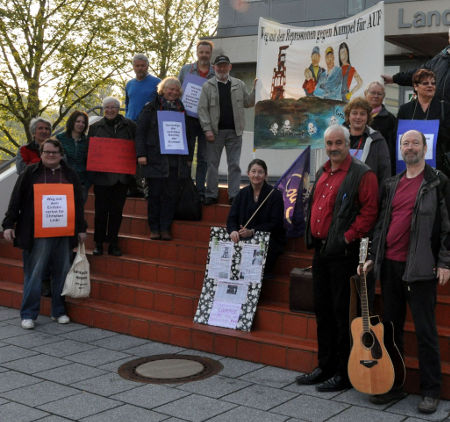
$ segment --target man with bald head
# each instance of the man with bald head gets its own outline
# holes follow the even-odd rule
[[[414,322],[417,341],[422,399],[418,406],[418,410],[423,413],[433,413],[436,409],[439,401],[441,384],[441,375],[439,345],[435,314],[437,284],[445,285],[450,277],[450,185],[446,176],[425,163],[427,147],[425,136],[420,131],[410,130],[403,134],[400,140],[400,151],[406,166],[405,171],[385,181],[381,200],[380,213],[374,232],[370,259],[366,263],[363,270],[367,272],[374,266],[375,276],[381,280],[384,322],[392,322],[394,326],[394,336],[397,347],[403,355],[403,329],[406,313],[406,303],[409,305]],[[371,396],[370,400],[376,404],[385,404],[406,396],[402,389],[394,389],[382,395]]]
[[[318,367],[308,374],[302,374],[296,378],[297,383],[305,385],[318,384],[316,390],[323,392],[339,391],[350,387],[347,372],[347,366],[350,349],[349,321],[350,279],[358,262],[359,239],[367,235],[375,223],[378,209],[378,186],[376,174],[366,165],[350,154],[350,136],[347,128],[336,125],[330,127],[324,132],[326,154],[330,158],[318,171],[310,198],[306,232],[305,236],[308,248],[315,248],[312,268],[314,291],[314,303],[317,325],[318,353]]]

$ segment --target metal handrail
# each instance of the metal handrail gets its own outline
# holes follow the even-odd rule
[[[13,157],[8,161],[5,162],[0,165],[0,173],[4,171],[4,170],[8,168],[16,161],[17,157]],[[90,112],[96,112],[97,115],[101,115],[103,108],[102,106],[95,106],[85,112],[89,115]],[[65,129],[60,127],[55,130],[52,135],[53,136],[57,135],[63,131]],[[97,113],[97,110],[101,111],[99,112],[101,113]],[[122,107],[120,110],[124,110]]]

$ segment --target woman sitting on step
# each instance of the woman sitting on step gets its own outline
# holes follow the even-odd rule
[[[249,163],[247,173],[249,178],[250,184],[242,189],[234,199],[227,221],[227,230],[233,242],[237,243],[240,239],[246,239],[252,237],[256,231],[265,231],[271,233],[270,238],[264,273],[264,279],[272,278],[272,272],[277,258],[283,251],[286,240],[285,235],[283,215],[284,215],[284,206],[281,192],[274,188],[266,182],[267,174],[267,165],[263,160],[255,159]]]

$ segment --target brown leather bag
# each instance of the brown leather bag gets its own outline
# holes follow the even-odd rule
[[[312,274],[312,266],[304,268],[293,268],[290,273],[289,303],[290,311],[295,312],[299,312],[314,313],[313,281]]]

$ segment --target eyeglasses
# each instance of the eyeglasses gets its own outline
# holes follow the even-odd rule
[[[427,81],[422,81],[424,82],[419,82],[420,85],[427,86],[431,85],[434,86],[436,85],[436,82],[435,81],[431,82]]]
[[[119,107],[117,106],[107,106],[103,108],[105,109],[103,110],[110,110],[119,109]]]
[[[59,155],[60,153],[60,151],[51,151],[46,150],[42,151],[42,154],[47,155]]]
[[[373,96],[382,96],[385,94],[381,92],[368,91],[369,94]]]

